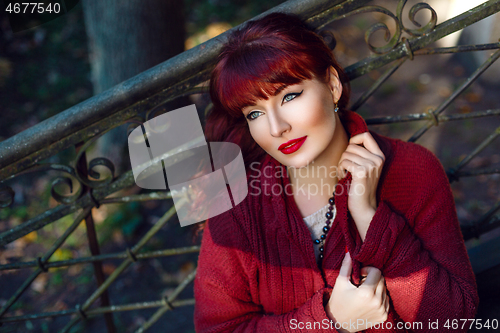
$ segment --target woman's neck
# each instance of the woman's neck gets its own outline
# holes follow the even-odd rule
[[[333,192],[338,180],[339,171],[338,164],[341,156],[347,147],[349,139],[345,130],[341,123],[339,122],[331,142],[325,151],[312,162],[300,169],[291,168],[287,168],[290,181],[292,185],[294,198],[303,217],[311,214],[317,211],[326,205]]]

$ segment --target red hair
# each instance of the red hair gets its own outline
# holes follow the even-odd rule
[[[266,99],[274,94],[284,85],[296,84],[304,80],[315,78],[326,83],[329,78],[326,71],[331,65],[336,70],[343,87],[343,92],[338,104],[341,113],[349,102],[350,88],[348,78],[321,37],[308,28],[299,17],[282,13],[272,13],[262,18],[249,22],[242,28],[232,33],[222,50],[210,80],[210,94],[213,104],[213,108],[207,117],[205,131],[207,141],[223,141],[234,142],[240,146],[247,166],[252,162],[261,160],[267,154],[255,142],[250,134],[246,120],[243,115],[242,108],[252,104],[259,99]]]

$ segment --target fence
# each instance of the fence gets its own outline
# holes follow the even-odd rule
[[[166,312],[178,307],[194,304],[194,299],[177,299],[178,295],[194,280],[196,269],[168,296],[153,302],[144,302],[132,304],[110,305],[107,289],[129,266],[140,260],[197,252],[199,247],[195,246],[146,252],[139,252],[147,243],[169,220],[176,213],[173,207],[165,213],[136,245],[120,253],[100,254],[91,208],[114,203],[124,203],[171,199],[175,193],[159,192],[110,198],[112,194],[134,185],[134,178],[131,170],[119,175],[114,174],[115,166],[105,157],[96,158],[87,163],[86,150],[105,133],[118,126],[129,123],[131,128],[154,117],[157,106],[181,96],[207,92],[200,84],[208,79],[218,53],[227,36],[226,32],[69,109],[26,130],[0,143],[0,205],[5,208],[13,203],[14,191],[7,185],[11,179],[26,173],[54,170],[67,175],[53,181],[51,193],[59,205],[0,234],[0,247],[67,216],[76,215],[71,225],[43,256],[29,261],[0,265],[0,270],[35,268],[30,276],[0,310],[0,323],[5,323],[68,315],[69,321],[61,332],[67,332],[78,322],[94,316],[104,315],[109,333],[116,331],[111,313],[157,307],[157,312],[136,331],[144,332]],[[396,30],[385,46],[377,47],[370,44],[370,35],[379,30],[390,31],[384,23],[378,23],[367,30],[365,38],[373,55],[346,68],[347,75],[353,80],[390,63],[389,68],[376,81],[350,108],[356,111],[403,63],[416,57],[436,54],[500,49],[500,43],[439,48],[429,48],[430,43],[500,11],[500,2],[492,0],[436,26],[437,14],[428,4],[417,3],[410,10],[410,19],[414,22],[415,14],[421,10],[431,11],[431,19],[426,25],[417,29],[410,29],[403,25],[402,14],[406,1],[398,0],[396,14],[380,6],[368,5],[369,0],[290,0],[270,10],[297,14],[319,31],[332,22],[362,13],[379,12],[395,22]],[[11,307],[36,278],[51,268],[85,264],[93,263],[98,287],[87,300],[73,309],[18,316],[6,315]],[[443,115],[443,111],[465,90],[500,56],[500,50],[497,50],[437,108],[424,113],[367,119],[368,125],[401,122],[420,121],[425,123],[408,141],[416,141],[429,129],[443,122],[482,117],[499,117],[500,109]],[[86,223],[91,256],[50,262],[50,258],[82,221]],[[466,177],[500,173],[500,168],[465,169],[468,163],[500,134],[499,127],[459,163],[447,171],[450,182]],[[483,216],[461,228],[465,239],[476,237],[500,225],[500,220],[494,216],[500,207],[500,201]],[[72,146],[77,149],[77,156],[72,165],[48,164],[39,162]],[[103,274],[102,262],[111,259],[122,259],[121,263],[107,279]],[[72,185],[72,178],[80,184],[70,195],[62,195],[55,189],[58,184]],[[111,176],[97,181],[100,175],[93,169],[102,165],[110,171]],[[89,309],[98,298],[101,298],[101,307]]]

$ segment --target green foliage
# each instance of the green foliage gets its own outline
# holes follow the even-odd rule
[[[4,220],[8,218],[9,217],[16,217],[20,219],[25,219],[27,216],[27,207],[25,206],[16,206],[12,208],[8,207],[0,210],[0,220]]]
[[[96,226],[99,236],[99,241],[103,243],[110,239],[114,229],[119,229],[126,237],[130,237],[141,223],[143,221],[142,217],[139,212],[140,205],[137,201],[125,204],[119,205],[117,210],[111,214],[107,216],[105,220],[101,223]]]
[[[76,284],[83,285],[90,283],[92,281],[92,277],[87,274],[81,274],[76,277]]]
[[[53,273],[52,273],[50,281],[51,284],[55,286],[59,286],[63,284],[64,282],[63,276],[61,272],[57,271]]]

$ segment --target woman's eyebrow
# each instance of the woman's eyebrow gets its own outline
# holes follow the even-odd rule
[[[281,93],[284,89],[288,87],[290,85],[285,84],[281,86],[274,92],[273,96],[276,96]]]

